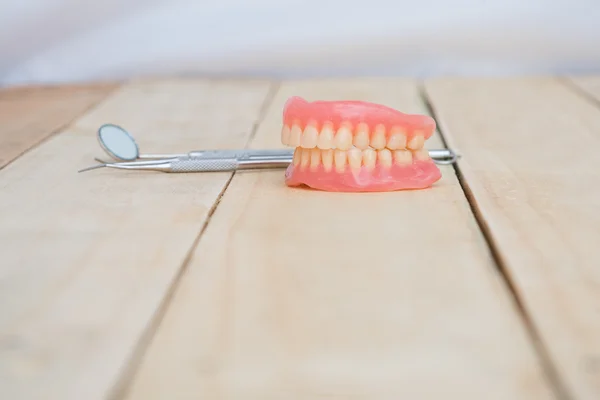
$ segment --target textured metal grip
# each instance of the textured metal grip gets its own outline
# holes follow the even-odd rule
[[[186,159],[181,159],[173,162],[171,166],[172,172],[200,172],[223,171],[231,171],[237,169],[238,163],[236,159],[232,158],[190,158]]]

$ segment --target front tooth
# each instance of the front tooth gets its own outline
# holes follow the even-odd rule
[[[412,162],[412,155],[410,151],[408,150],[396,150],[394,153],[394,159],[396,163],[396,164],[403,165],[411,164]]]
[[[414,152],[414,158],[421,161],[426,161],[430,159],[429,151],[427,149],[423,148],[420,149],[415,151]]]
[[[315,126],[311,125],[307,125],[302,136],[301,145],[304,148],[312,148],[316,147],[317,143],[318,136],[318,132]]]
[[[374,169],[376,164],[377,158],[377,153],[375,150],[371,149],[367,149],[362,152],[362,155],[363,163],[368,170],[370,170]]]
[[[317,146],[321,149],[332,149],[334,146],[334,134],[333,125],[330,123],[326,123],[322,128],[321,132],[318,137]]]
[[[313,172],[317,169],[321,162],[321,154],[319,149],[317,148],[313,148],[310,150],[310,167]]]
[[[391,167],[392,163],[392,152],[388,149],[381,149],[383,150],[379,150],[377,156],[380,164],[384,167]]]
[[[406,142],[407,140],[406,135],[402,129],[398,127],[393,127],[389,138],[387,144],[388,148],[393,150],[400,149],[404,149],[406,146]]]
[[[368,125],[364,123],[359,123],[356,130],[356,134],[354,137],[353,142],[354,146],[362,150],[366,149],[369,145],[369,130]]]
[[[333,149],[322,150],[322,160],[324,168],[327,172],[331,171],[333,165],[334,151]]]
[[[291,129],[289,143],[290,146],[296,147],[300,146],[301,142],[302,132],[301,128],[296,124],[294,124]]]
[[[334,152],[334,156],[335,168],[337,172],[342,172],[345,170],[346,160],[346,152],[341,150],[336,149]]]
[[[293,161],[294,166],[298,166],[300,164],[301,158],[302,148],[297,147],[294,152]]]
[[[342,125],[338,130],[335,139],[335,148],[342,150],[349,150],[352,145],[352,133],[348,126]]]
[[[386,143],[385,132],[385,126],[382,124],[378,124],[375,128],[373,135],[370,142],[370,146],[375,149],[381,149],[385,148]]]
[[[355,148],[348,150],[348,160],[349,164],[352,169],[358,169],[361,167],[362,161],[362,153],[360,149]]]
[[[415,131],[413,136],[409,142],[407,146],[408,148],[413,150],[417,150],[423,147],[424,143],[424,138],[423,134],[419,131]]]
[[[289,144],[291,131],[290,132],[290,127],[286,124],[284,124],[282,128],[281,135],[281,140],[282,144],[287,145]]]
[[[309,164],[311,156],[311,151],[306,149],[303,149],[301,153],[301,160],[300,165],[301,169],[305,169]]]

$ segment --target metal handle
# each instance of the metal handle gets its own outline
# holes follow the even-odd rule
[[[197,158],[201,158],[205,157],[210,158],[224,157],[229,158],[236,158],[247,159],[269,157],[293,157],[294,149],[289,149],[243,149],[223,150],[219,149],[213,150],[204,150],[192,151],[187,154],[190,157]]]
[[[234,158],[184,158],[171,162],[170,172],[177,172],[181,173],[192,172],[203,172],[226,171],[232,171],[237,169],[239,165],[238,161]]]

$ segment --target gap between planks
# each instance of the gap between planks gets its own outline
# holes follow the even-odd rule
[[[568,393],[564,383],[548,352],[532,319],[519,294],[514,282],[507,270],[507,266],[499,246],[496,242],[490,227],[479,207],[471,188],[460,167],[460,163],[455,163],[453,167],[460,185],[469,204],[474,217],[484,237],[499,273],[513,301],[514,307],[529,335],[531,344],[535,350],[549,383],[553,388],[557,399],[568,400],[572,398]],[[438,113],[425,89],[424,85],[420,85],[420,91],[421,95],[430,115],[437,121],[439,117]],[[446,148],[454,148],[449,143],[445,129],[438,125],[440,136]],[[455,150],[460,152],[459,148]]]
[[[546,361],[547,371],[561,397],[576,399],[597,399],[600,394],[598,359],[600,326],[596,321],[600,298],[592,288],[599,277],[596,262],[600,257],[597,245],[600,176],[595,168],[596,150],[599,146],[600,112],[594,93],[598,93],[600,79],[596,77],[584,78],[541,77],[536,78],[484,79],[431,79],[426,82],[426,90],[449,144],[470,155],[457,163],[467,194],[491,246],[495,251],[504,276],[522,310],[534,341],[538,343],[538,352]],[[564,138],[579,145],[570,153],[564,145]]]
[[[68,126],[80,116],[90,112],[105,100],[121,86],[116,83],[101,84],[54,86],[13,87],[0,89],[0,170],[1,170],[27,152],[41,145],[55,134]]]
[[[140,339],[136,344],[129,361],[123,371],[118,380],[106,398],[117,400],[126,396],[127,390],[131,379],[141,362],[143,355],[152,341],[152,339],[161,323],[180,282],[187,270],[194,253],[214,214],[237,171],[233,171],[210,209],[202,226],[199,232],[191,246],[185,258],[156,313],[156,314],[149,323],[147,328]],[[263,104],[260,109],[258,117],[252,128],[251,132],[243,148],[247,148],[256,134],[258,128],[280,85],[278,81],[273,81]]]

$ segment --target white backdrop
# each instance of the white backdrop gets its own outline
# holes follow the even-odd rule
[[[600,71],[600,0],[470,0],[374,0],[362,1],[340,0],[216,0],[0,0],[0,85],[67,82],[167,74],[266,75],[291,77],[361,74],[408,74],[417,76],[471,74],[587,73]]]

